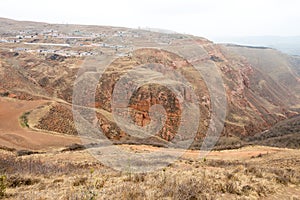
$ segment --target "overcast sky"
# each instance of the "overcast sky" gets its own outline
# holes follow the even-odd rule
[[[119,26],[135,28],[140,27],[149,27],[166,29],[184,33],[188,33],[209,38],[219,36],[250,36],[273,35],[283,36],[300,35],[300,0],[104,0],[84,0],[80,1],[56,0],[0,0],[0,17],[10,18],[20,20],[28,20],[58,23],[67,23],[105,25]]]

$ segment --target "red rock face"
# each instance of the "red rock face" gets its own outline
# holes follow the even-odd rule
[[[209,119],[209,97],[207,88],[201,77],[195,76],[195,70],[187,61],[172,53],[165,51],[150,49],[142,49],[133,53],[132,57],[128,58],[121,58],[115,61],[106,71],[99,82],[96,95],[96,107],[112,112],[111,104],[112,100],[113,90],[121,77],[132,69],[146,65],[150,63],[153,71],[148,74],[147,70],[145,76],[153,76],[153,81],[157,78],[155,74],[157,72],[157,76],[161,75],[170,76],[176,76],[175,72],[183,74],[183,77],[192,85],[193,85],[200,101],[199,108],[201,115],[198,132],[204,134],[207,128],[207,122]],[[176,134],[180,125],[182,110],[181,103],[184,101],[188,102],[192,100],[192,89],[183,89],[178,86],[181,90],[181,94],[183,94],[180,99],[176,95],[170,88],[161,84],[156,84],[150,83],[140,87],[131,94],[128,94],[130,98],[128,105],[113,105],[116,107],[126,107],[130,108],[130,116],[135,125],[142,127],[144,127],[150,124],[151,120],[149,113],[151,107],[158,104],[162,106],[166,112],[166,120],[164,125],[162,128],[156,135],[167,140],[172,140]],[[128,80],[123,87],[125,88],[130,88],[132,84],[132,80]],[[176,87],[176,80],[174,83],[170,82],[165,83],[168,85],[174,85],[171,87]],[[184,81],[177,77],[178,82]],[[108,129],[104,128],[103,131],[107,133]],[[117,114],[127,116],[121,112]],[[107,125],[102,126],[106,127]]]
[[[173,139],[177,132],[180,124],[181,108],[178,100],[173,92],[159,85],[150,85],[148,86],[142,87],[135,93],[131,99],[129,106],[131,109],[131,116],[136,125],[143,127],[147,126],[151,120],[149,114],[150,107],[157,104],[162,105],[165,110],[167,114],[167,118],[164,126],[157,135],[169,141]]]

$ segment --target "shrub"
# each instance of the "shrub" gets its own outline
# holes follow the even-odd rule
[[[29,112],[25,112],[20,118],[20,122],[22,127],[29,127],[28,120],[28,115],[31,113]]]
[[[40,182],[40,179],[27,177],[22,177],[18,175],[14,175],[16,176],[12,176],[7,179],[7,186],[13,188],[19,187],[23,185],[28,186],[36,184]]]
[[[23,156],[35,154],[39,154],[40,152],[33,151],[29,150],[18,150],[17,152],[17,156]]]
[[[0,178],[0,198],[1,198],[5,195],[6,185],[6,176],[5,175],[1,175]]]

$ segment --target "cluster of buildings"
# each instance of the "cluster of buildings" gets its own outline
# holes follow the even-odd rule
[[[53,49],[34,49],[18,47],[14,49],[11,49],[11,52],[21,52],[36,53],[44,55],[52,54],[56,54],[67,57],[78,57],[89,56],[93,56],[101,54],[101,52],[85,51],[77,51],[71,50]]]
[[[68,57],[73,56],[93,56],[105,53],[111,53],[119,55],[123,55],[126,51],[131,49],[134,44],[132,41],[136,41],[138,42],[144,37],[143,32],[136,30],[127,31],[118,30],[110,31],[112,30],[104,31],[101,33],[87,33],[76,30],[69,33],[65,33],[50,29],[46,29],[39,32],[33,30],[16,32],[17,33],[11,33],[10,36],[0,37],[0,43],[15,43],[16,45],[10,51],[37,53],[45,55],[53,53]],[[166,43],[170,43],[170,38],[164,35],[157,39],[161,42]]]

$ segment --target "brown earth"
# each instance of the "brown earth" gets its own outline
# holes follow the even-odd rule
[[[41,100],[37,101],[23,101],[14,99],[4,98],[0,98],[0,142],[1,146],[5,146],[10,148],[21,149],[43,150],[52,148],[63,147],[70,144],[74,143],[79,142],[79,139],[74,137],[69,136],[55,135],[31,130],[25,127],[21,127],[20,118],[23,114],[23,113],[34,109],[40,106],[44,105],[48,103],[48,101]]]

